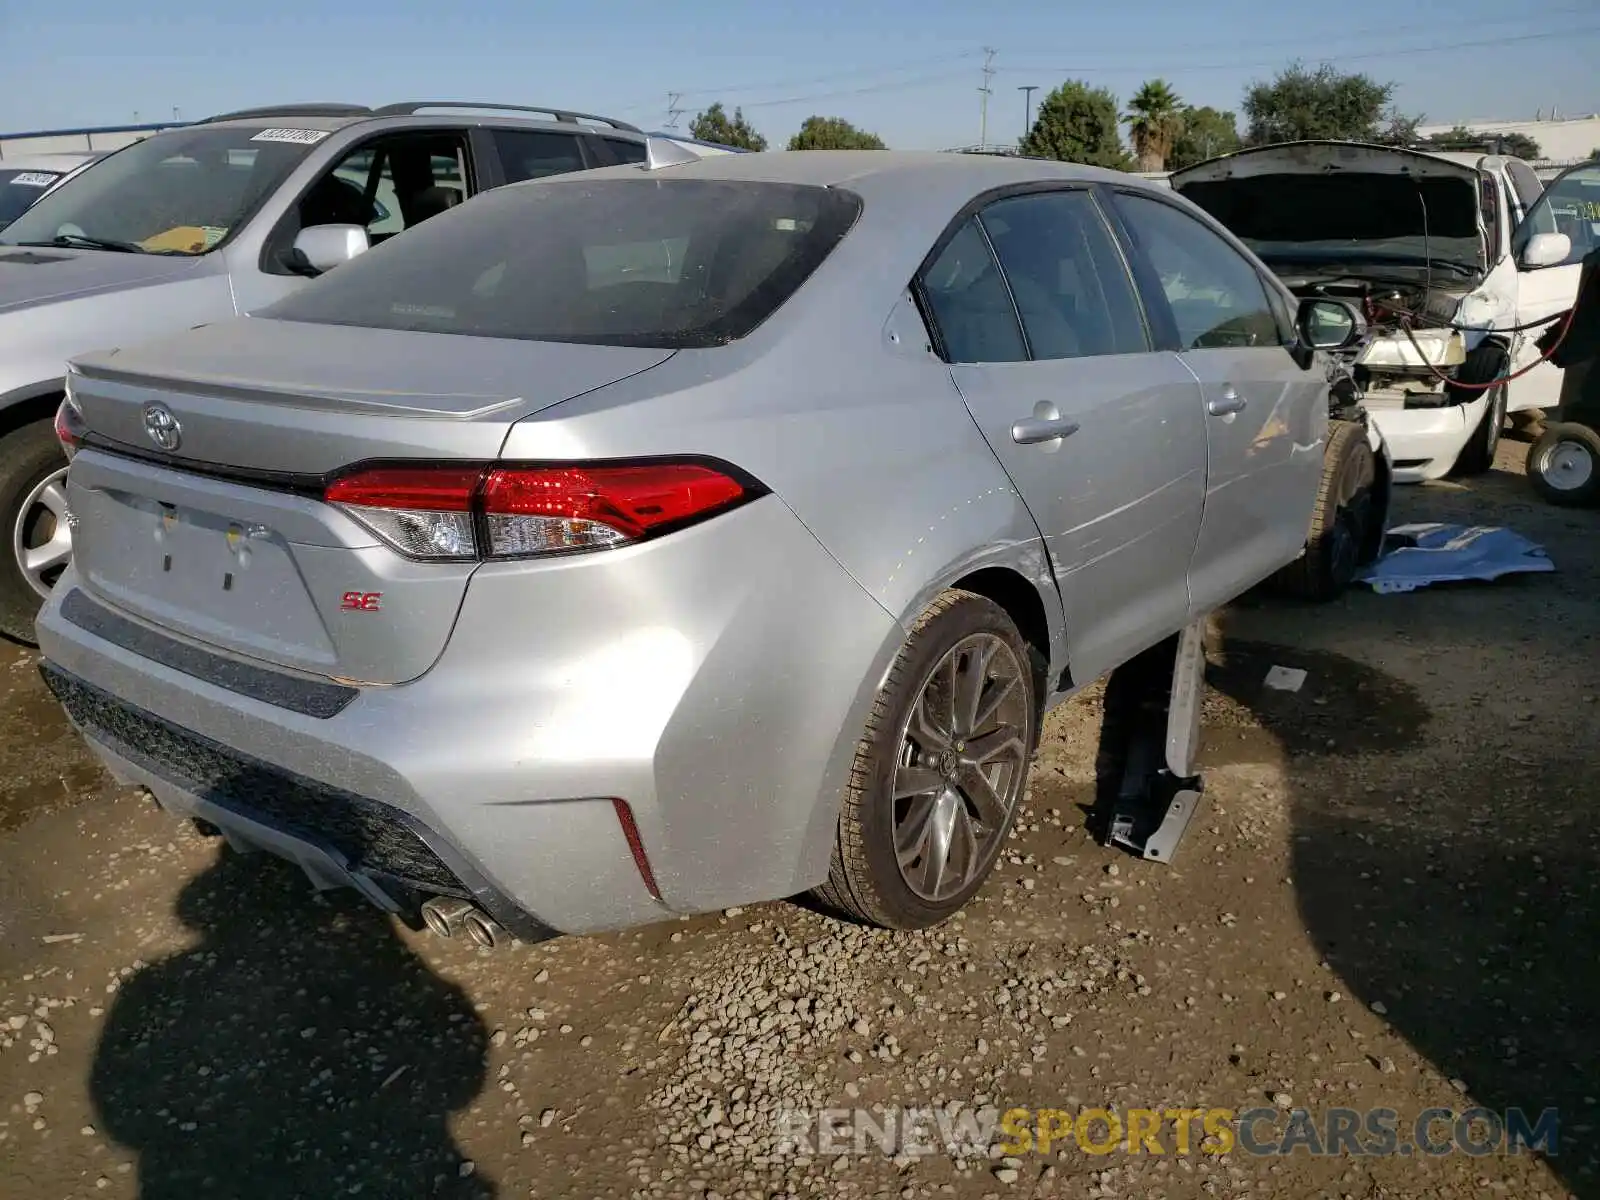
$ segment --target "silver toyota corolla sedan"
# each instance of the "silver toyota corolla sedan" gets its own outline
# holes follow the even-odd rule
[[[1329,384],[1286,294],[1235,239],[1171,191],[1091,168],[984,155],[817,152],[724,156],[666,166],[621,167],[494,190],[359,258],[260,314],[77,360],[61,415],[76,556],[38,623],[46,678],[115,775],[246,846],[292,858],[321,886],[351,885],[393,912],[415,907],[527,936],[606,929],[814,890],[847,914],[896,928],[943,920],[981,887],[1015,818],[1044,709],[1273,573],[1301,552],[1322,470]]]

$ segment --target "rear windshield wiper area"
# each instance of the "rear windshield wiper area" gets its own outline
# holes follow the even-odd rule
[[[89,248],[120,252],[145,254],[150,252],[144,247],[132,242],[101,238],[79,234],[59,234],[53,238],[46,240],[27,241],[12,244],[29,247]]]

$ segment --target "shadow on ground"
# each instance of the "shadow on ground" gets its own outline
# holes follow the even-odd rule
[[[1389,1025],[1460,1091],[1455,1108],[1521,1109],[1531,1124],[1548,1108],[1558,1110],[1559,1134],[1549,1166],[1578,1197],[1600,1197],[1596,1134],[1600,1122],[1600,825],[1597,821],[1593,701],[1581,689],[1600,690],[1592,669],[1572,660],[1573,631],[1557,625],[1540,629],[1502,627],[1477,648],[1471,633],[1447,653],[1484,655],[1477,695],[1458,696],[1447,729],[1430,728],[1431,692],[1365,662],[1334,653],[1230,642],[1213,664],[1212,685],[1245,707],[1281,744],[1287,765],[1294,887],[1305,929],[1356,999],[1383,1012]],[[1354,604],[1363,658],[1393,654],[1395,643],[1369,622],[1406,611],[1369,597]],[[1563,711],[1535,726],[1532,713],[1508,712],[1551,668]],[[1261,681],[1273,662],[1308,668],[1308,683],[1298,695],[1269,691]],[[1463,601],[1443,594],[1408,609],[1448,613]],[[1407,660],[1406,671],[1425,685],[1433,672],[1426,657]]]
[[[176,914],[199,938],[193,948],[138,970],[117,991],[92,1068],[91,1094],[105,1132],[137,1153],[142,1200],[344,1196],[491,1198],[495,1186],[472,1173],[450,1134],[449,1117],[476,1097],[486,1077],[486,1029],[462,991],[436,976],[396,938],[387,920],[352,896],[334,895],[328,903],[286,902],[285,893],[302,884],[298,872],[282,863],[223,850],[216,863],[184,887]]]

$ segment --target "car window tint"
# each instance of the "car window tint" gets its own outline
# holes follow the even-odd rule
[[[922,288],[941,336],[947,360],[961,364],[1025,361],[1027,354],[1015,307],[987,241],[974,216],[964,223],[921,277]]]
[[[1054,359],[1143,352],[1150,348],[1137,296],[1120,253],[1090,193],[1076,190],[1023,195],[1000,200],[984,209],[979,216],[1009,283],[1033,359]]]
[[[578,138],[574,135],[522,130],[502,130],[493,131],[494,142],[501,159],[507,182],[511,183],[585,169]]]
[[[1506,159],[1506,169],[1518,198],[1521,209],[1525,212],[1531,208],[1545,189],[1535,173],[1526,163],[1519,159]]]
[[[1587,164],[1570,170],[1555,180],[1541,194],[1513,239],[1513,253],[1520,255],[1533,235],[1544,233],[1565,233],[1571,241],[1571,250],[1561,266],[1577,264],[1591,251],[1600,247],[1600,164]]]
[[[618,162],[629,164],[646,162],[647,157],[646,146],[640,142],[616,138],[604,138],[603,140],[617,158]]]
[[[1252,264],[1204,224],[1170,204],[1136,195],[1122,194],[1117,201],[1133,237],[1153,267],[1177,326],[1181,349],[1280,345],[1284,338],[1263,282]]]
[[[362,255],[259,313],[262,318],[445,334],[663,348],[708,348],[744,337],[785,303],[844,238],[861,212],[861,198],[843,188],[720,180],[602,179],[586,173],[486,191],[466,206],[396,240],[378,253]]]

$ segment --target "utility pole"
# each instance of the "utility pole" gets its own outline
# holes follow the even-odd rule
[[[1024,140],[1028,135],[1031,129],[1031,93],[1037,89],[1037,85],[1019,86],[1018,90],[1023,92],[1025,96],[1025,120],[1023,134]]]
[[[996,50],[984,47],[985,61],[982,71],[983,83],[978,90],[981,94],[980,109],[980,150],[987,148],[987,103],[992,90],[989,83],[996,70],[991,66]]]
[[[683,94],[672,91],[669,96],[665,128],[676,128],[679,118],[685,110],[679,105]]]

